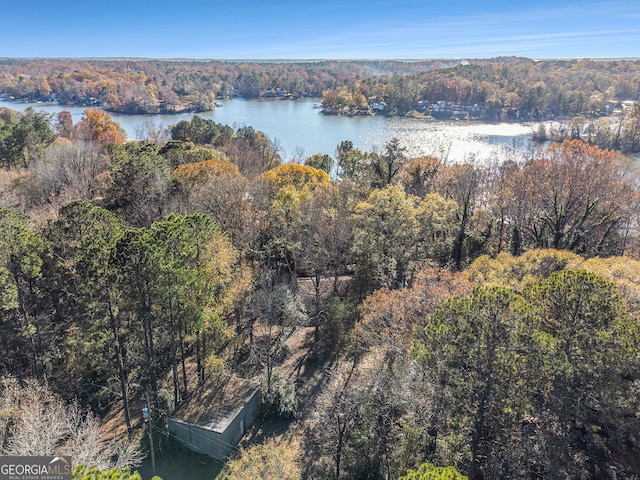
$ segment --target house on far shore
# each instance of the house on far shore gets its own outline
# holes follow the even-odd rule
[[[184,401],[168,419],[168,427],[171,434],[195,452],[206,454],[216,459],[223,460],[234,450],[243,435],[257,417],[259,406],[259,393],[260,385],[255,382],[232,376],[221,381],[209,379]]]

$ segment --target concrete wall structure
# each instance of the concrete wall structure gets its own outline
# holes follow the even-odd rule
[[[188,409],[188,405],[177,410],[177,415],[168,418],[168,427],[171,434],[191,449],[199,453],[206,454],[216,459],[223,460],[236,449],[238,443],[246,431],[252,424],[257,416],[259,408],[259,387],[255,386],[239,405],[230,405],[220,413],[218,413],[213,421],[203,421],[193,422],[181,417],[180,413]]]

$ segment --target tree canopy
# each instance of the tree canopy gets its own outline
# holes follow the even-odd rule
[[[460,164],[433,157],[409,158],[403,145],[395,139],[378,152],[358,151],[348,139],[339,143],[334,158],[321,154],[283,165],[277,143],[249,125],[233,128],[199,118],[173,126],[171,139],[155,131],[126,142],[116,122],[103,110],[87,110],[76,126],[68,114],[55,119],[32,111],[23,113],[0,110],[0,448],[4,452],[75,452],[78,478],[138,478],[125,468],[138,462],[143,424],[154,438],[164,426],[160,419],[213,380],[233,375],[260,382],[262,393],[256,427],[224,471],[228,478],[473,478],[630,478],[638,475],[640,358],[638,354],[640,298],[637,172],[617,154],[577,139],[553,144],[520,160],[505,156],[481,163],[470,157]],[[340,95],[366,111],[373,89],[387,86],[382,102],[399,112],[413,102],[392,84],[415,90],[414,66],[407,61],[407,74],[373,83],[334,70]],[[273,95],[286,95],[274,79],[296,73],[246,65],[241,82],[247,90],[260,75],[275,75],[265,87]],[[189,82],[204,81],[208,73],[185,69],[183,91],[170,102],[211,102],[216,96],[194,97]],[[496,89],[487,100],[498,117],[508,101]],[[133,83],[151,93],[155,80],[132,72]],[[112,435],[127,441],[119,446],[106,442],[99,427],[106,422]],[[143,423],[140,397],[149,400],[153,421]],[[459,69],[470,76],[494,69],[483,64]],[[504,75],[521,63],[523,70],[538,67],[509,58]],[[95,77],[78,71],[78,77],[100,84],[103,72]],[[545,86],[539,85],[528,94],[544,98]],[[123,100],[107,89],[109,103]],[[321,75],[330,63],[309,69]],[[155,445],[166,454],[164,435]],[[232,90],[229,76],[218,87]],[[541,106],[529,97],[531,112]]]

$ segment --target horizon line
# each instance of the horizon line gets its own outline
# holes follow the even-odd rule
[[[203,61],[238,62],[318,62],[333,61],[337,62],[378,61],[418,62],[423,61],[481,60],[504,59],[522,59],[534,61],[556,61],[579,60],[619,60],[636,61],[640,60],[640,56],[588,56],[540,57],[530,57],[519,55],[496,55],[484,57],[379,57],[351,57],[347,58],[327,57],[266,57],[262,58],[240,57],[165,57],[143,56],[30,56],[24,57],[0,56],[0,61],[7,60],[84,60],[88,61],[97,60],[130,60],[149,61],[153,60],[160,61]]]

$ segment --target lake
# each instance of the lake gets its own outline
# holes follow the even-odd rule
[[[530,147],[532,133],[537,125],[504,123],[494,124],[471,123],[455,121],[437,121],[399,117],[368,116],[363,117],[330,116],[322,114],[318,108],[314,108],[320,99],[282,100],[247,100],[238,98],[225,101],[222,106],[211,112],[196,114],[202,117],[237,128],[241,126],[250,126],[262,131],[279,146],[280,153],[285,160],[304,157],[317,153],[325,153],[334,156],[336,147],[342,140],[351,140],[356,148],[368,151],[380,151],[390,139],[397,137],[409,156],[431,155],[457,162],[474,156],[480,161],[493,157],[502,158],[514,151],[524,151]],[[110,114],[126,129],[129,139],[136,139],[136,129],[147,122],[167,126],[192,118],[194,113],[169,115],[138,115]],[[85,108],[37,103],[19,103],[0,99],[0,105],[17,110],[24,110],[30,106],[37,110],[55,113],[65,110],[71,112],[74,122],[79,121]]]

